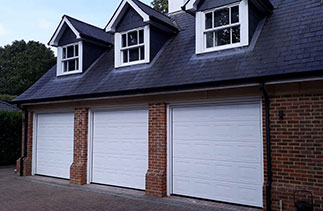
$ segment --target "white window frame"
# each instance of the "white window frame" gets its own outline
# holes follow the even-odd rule
[[[58,47],[57,56],[57,76],[68,75],[79,73],[82,73],[83,71],[83,45],[82,41],[78,41],[80,42],[77,42]],[[72,60],[73,59],[77,59],[77,58],[79,59],[78,70],[68,72],[64,72],[64,61]],[[69,58],[63,58],[63,48],[66,48],[70,46],[76,46],[74,45],[78,45],[78,56],[76,56]]]
[[[138,28],[133,29],[126,31],[118,33],[115,33],[115,68],[116,68],[133,65],[148,63],[150,62],[150,29],[149,25],[146,25],[146,26]],[[144,41],[142,44],[138,44],[133,46],[126,47],[122,47],[122,35],[127,34],[134,31],[138,31],[140,30],[144,30]],[[144,46],[145,56],[144,60],[141,60],[130,62],[123,63],[123,51],[128,49],[141,47],[139,46]],[[138,39],[139,41],[139,36]]]
[[[249,45],[249,19],[248,0],[242,0],[241,2],[237,3],[235,3],[212,9],[204,11],[198,11],[196,14],[196,54],[200,54],[228,49],[246,46]],[[238,5],[239,7],[239,23],[236,23],[228,25],[223,26],[224,29],[225,28],[230,28],[236,25],[240,25],[240,42],[236,43],[218,46],[210,48],[206,48],[206,39],[205,32],[210,31],[214,31],[214,28],[210,29],[205,29],[205,18],[206,14],[212,12],[226,8],[237,6]],[[218,29],[223,28],[221,27],[217,27]]]

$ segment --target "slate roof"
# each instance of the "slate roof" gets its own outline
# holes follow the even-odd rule
[[[65,15],[64,14],[63,19],[65,16],[80,34],[81,37],[88,38],[93,38],[97,40],[102,41],[106,43],[113,43],[113,35],[105,32],[104,29],[97,27],[81,21],[69,16]]]
[[[20,111],[20,109],[15,106],[3,101],[0,101],[0,111],[4,110],[7,111]]]
[[[178,13],[172,17],[182,30],[167,43],[162,51],[150,64],[114,69],[114,49],[107,50],[101,58],[89,69],[84,74],[56,77],[56,67],[51,68],[43,77],[24,93],[15,99],[15,103],[38,102],[65,99],[80,99],[87,97],[106,96],[143,93],[161,90],[178,90],[188,86],[197,87],[208,85],[216,86],[220,84],[251,81],[258,82],[270,77],[281,77],[285,76],[323,74],[323,6],[320,6],[320,1],[308,0],[271,0],[275,8],[273,14],[265,22],[256,43],[247,49],[207,54],[200,56],[195,55],[195,18],[187,13]]]

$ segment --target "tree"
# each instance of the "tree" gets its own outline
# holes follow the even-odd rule
[[[53,51],[49,48],[48,48],[43,44],[34,41],[30,41],[27,43],[22,40],[20,41],[15,41],[10,45],[6,45],[4,48],[0,47],[0,94],[19,95],[23,92],[35,82],[54,65],[56,64],[56,60]]]
[[[167,13],[168,11],[168,0],[153,0],[151,3],[152,7],[156,10],[162,13]]]

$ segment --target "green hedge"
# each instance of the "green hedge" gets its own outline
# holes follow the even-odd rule
[[[16,160],[20,157],[21,148],[22,116],[21,112],[13,111],[0,111],[0,165],[6,165],[15,164]]]

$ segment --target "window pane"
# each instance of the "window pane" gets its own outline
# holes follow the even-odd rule
[[[76,70],[79,70],[79,59],[76,59],[75,62]]]
[[[128,46],[130,46],[138,44],[137,31],[132,32],[128,33]]]
[[[139,33],[139,42],[140,44],[144,43],[144,30],[140,30]]]
[[[75,60],[72,60],[68,61],[68,71],[74,71],[75,69]]]
[[[214,47],[214,32],[207,32],[206,35],[206,46],[207,48]]]
[[[235,23],[239,22],[239,6],[234,6],[236,7],[232,7],[231,10],[231,23]]]
[[[129,60],[130,62],[134,61],[138,61],[139,59],[139,48],[134,48],[136,49],[130,49],[129,52]]]
[[[228,29],[219,30],[215,32],[215,46],[219,46],[223,45],[230,44],[230,28],[226,28]]]
[[[214,27],[222,26],[225,25],[229,24],[229,8],[225,8],[225,9],[218,10],[214,12]]]
[[[63,63],[63,72],[67,72],[68,70],[66,69],[68,69],[67,65],[67,61],[66,61],[64,62]]]
[[[214,13],[207,13],[205,16],[205,29],[209,29],[212,28],[213,24],[212,23],[213,19],[212,14]]]
[[[123,51],[123,62],[126,63],[128,62],[128,50],[124,50],[126,51]]]
[[[122,47],[126,47],[127,46],[126,43],[127,43],[126,40],[126,36],[128,35],[124,34],[122,36]]]
[[[145,58],[145,53],[144,46],[142,47],[140,47],[140,60],[144,60]]]
[[[67,48],[67,58],[74,57],[74,46],[70,46],[68,47]]]
[[[63,48],[63,59],[67,58],[66,57],[66,48]]]
[[[78,45],[75,45],[75,56],[78,56]]]
[[[232,30],[232,43],[239,43],[240,41],[240,26],[235,26],[237,27],[233,27]]]

